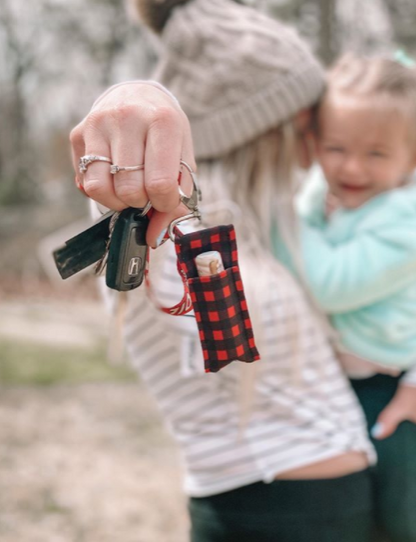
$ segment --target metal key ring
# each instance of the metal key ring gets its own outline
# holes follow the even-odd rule
[[[179,187],[180,201],[191,211],[198,209],[198,202],[201,198],[201,193],[197,181],[196,176],[194,172],[187,162],[180,160],[180,164],[184,166],[188,171],[191,177],[193,184],[193,189],[191,195],[188,197],[182,190],[180,184]]]
[[[143,208],[141,213],[140,216],[142,217],[146,215],[150,210],[152,208],[152,204],[150,200],[149,200]]]
[[[189,164],[183,160],[180,160],[180,164],[185,167],[188,171],[192,179],[193,183],[193,188],[191,196],[188,197],[183,191],[179,184],[178,188],[180,197],[180,202],[184,204],[189,210],[193,212],[197,212],[199,217],[198,205],[198,201],[201,197],[200,190],[196,178],[195,174]],[[151,201],[149,200],[144,207],[140,216],[145,216],[149,212],[152,207]],[[185,219],[185,217],[180,217],[181,219]]]
[[[201,194],[194,171],[192,169],[184,160],[180,160],[180,164],[186,168],[190,175],[192,180],[193,186],[192,192],[190,196],[188,196],[184,193],[179,185],[180,202],[184,204],[191,212],[188,214],[173,220],[168,227],[168,234],[173,243],[175,239],[173,232],[174,227],[181,222],[187,220],[194,218],[200,219],[201,215],[198,207],[198,203],[201,198]]]

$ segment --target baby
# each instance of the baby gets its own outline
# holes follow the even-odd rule
[[[304,278],[321,308],[328,314],[339,335],[341,358],[348,375],[361,378],[377,373],[396,375],[416,365],[416,184],[412,176],[416,163],[416,70],[397,61],[384,58],[363,59],[349,55],[342,58],[329,73],[327,90],[317,113],[316,126],[316,151],[321,170],[315,172],[308,186],[299,198],[298,208],[302,221],[302,249]]]
[[[380,535],[399,542],[416,540],[416,211],[416,181],[413,174],[416,164],[416,70],[407,59],[406,63],[384,58],[365,59],[349,55],[340,60],[329,73],[327,90],[317,112],[315,130],[316,153],[319,165],[297,202],[301,221],[301,256],[298,272],[320,307],[328,316],[338,335],[337,347],[342,362],[363,408],[378,456],[378,465],[374,470],[375,492],[375,511]]]

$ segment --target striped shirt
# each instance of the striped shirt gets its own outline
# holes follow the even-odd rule
[[[185,470],[185,492],[194,497],[213,495],[259,481],[270,482],[280,473],[353,451],[366,453],[371,464],[375,462],[374,451],[368,439],[361,409],[324,336],[294,280],[284,269],[279,276],[270,276],[270,295],[261,308],[262,341],[261,360],[251,365],[235,361],[217,373],[204,373],[202,355],[194,316],[171,316],[159,311],[149,299],[143,286],[129,293],[125,323],[125,338],[131,361],[154,396],[172,433],[182,450]],[[151,280],[155,297],[164,306],[172,306],[182,297],[183,285],[177,272],[173,244],[169,242],[151,253]],[[244,373],[251,370],[254,381],[249,414],[241,430],[242,409],[239,402],[242,394]]]

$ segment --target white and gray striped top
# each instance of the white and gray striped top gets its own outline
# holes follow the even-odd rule
[[[144,286],[129,293],[125,327],[126,343],[132,363],[156,399],[169,426],[183,453],[185,472],[185,491],[192,496],[205,496],[219,493],[259,481],[271,481],[279,473],[329,458],[351,450],[366,452],[372,464],[376,456],[367,437],[362,412],[322,332],[292,277],[282,270],[280,277],[270,277],[270,294],[262,309],[261,323],[263,330],[261,360],[250,366],[236,361],[215,374],[205,374],[195,320],[192,316],[169,316],[156,309],[146,295]],[[177,270],[172,243],[168,243],[150,254],[152,259],[151,277],[155,295],[162,304],[171,306],[181,298],[183,289]],[[242,393],[242,376],[248,367],[255,379],[249,416],[241,430],[242,409],[239,403]],[[300,323],[293,327],[294,319]]]

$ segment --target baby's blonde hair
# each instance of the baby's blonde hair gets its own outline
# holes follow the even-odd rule
[[[394,110],[409,122],[410,134],[416,144],[416,67],[405,65],[395,59],[384,57],[362,57],[349,53],[342,56],[328,72],[327,77],[327,89],[321,103],[324,104],[326,99],[334,93],[342,93],[354,97],[371,97],[371,103],[376,107],[381,105],[385,111]]]

